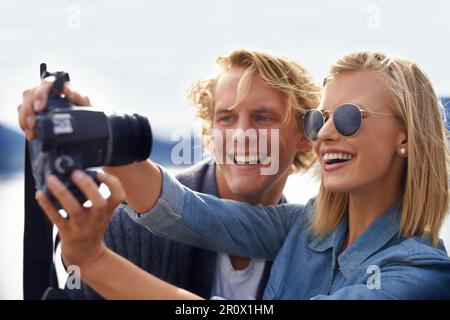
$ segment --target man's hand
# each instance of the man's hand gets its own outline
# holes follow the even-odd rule
[[[27,140],[33,140],[36,136],[35,128],[36,122],[34,113],[43,111],[47,104],[47,98],[54,81],[54,76],[43,79],[40,85],[34,88],[28,89],[23,92],[23,101],[18,107],[19,122],[20,128],[24,131]],[[68,83],[66,83],[63,90],[63,93],[72,104],[79,106],[90,106],[91,104],[89,98],[72,89]]]
[[[119,167],[103,167],[104,171],[117,177],[120,181],[128,196],[126,200],[131,207],[139,212],[145,212],[153,207],[160,195],[162,182],[160,172],[157,166],[148,160]],[[44,79],[38,87],[28,89],[23,92],[23,103],[18,107],[19,119],[19,124],[21,128],[25,133],[27,140],[33,140],[36,136],[36,124],[35,113],[44,110],[47,103],[47,98],[54,81],[54,77],[49,77]],[[89,98],[74,90],[66,82],[63,92],[69,101],[75,105],[82,106],[91,106]]]
[[[91,177],[77,169],[72,175],[72,180],[92,203],[92,208],[84,208],[73,195],[56,176],[51,176],[47,177],[47,185],[52,193],[68,214],[69,219],[64,219],[43,192],[38,191],[36,194],[37,201],[53,224],[57,225],[61,239],[63,260],[68,265],[77,265],[81,268],[91,264],[105,253],[106,248],[102,241],[104,233],[109,222],[111,216],[115,209],[125,197],[125,193],[118,179],[112,175],[97,174],[98,179],[109,187],[111,195],[106,199],[101,195],[96,184]]]

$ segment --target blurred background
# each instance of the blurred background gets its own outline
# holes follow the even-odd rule
[[[331,63],[341,56],[352,51],[374,49],[405,57],[418,62],[429,75],[445,105],[450,103],[445,97],[450,96],[450,30],[449,26],[450,2],[443,0],[439,1],[319,0],[312,1],[286,0],[269,1],[249,0],[131,1],[98,1],[0,0],[0,284],[0,299],[22,299],[23,179],[24,138],[17,124],[17,107],[21,100],[23,90],[39,83],[39,64],[46,61],[50,71],[62,70],[70,72],[73,85],[91,98],[94,105],[108,112],[138,113],[149,118],[156,136],[157,146],[152,156],[158,162],[170,166],[170,149],[177,141],[177,137],[172,135],[175,129],[193,130],[199,127],[193,109],[186,100],[186,93],[190,85],[198,79],[215,76],[218,70],[214,62],[218,56],[238,48],[258,50],[287,57],[300,63],[310,71],[317,81],[321,81]],[[285,192],[289,201],[302,203],[315,194],[318,184],[308,175],[297,175],[290,178]],[[440,233],[450,249],[450,224],[448,221]]]

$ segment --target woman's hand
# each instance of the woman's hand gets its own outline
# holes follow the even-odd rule
[[[36,136],[35,128],[36,124],[35,113],[43,111],[47,104],[47,97],[53,85],[54,77],[50,77],[43,79],[40,85],[34,88],[28,89],[23,92],[23,102],[17,107],[20,127],[24,132],[27,140],[33,140]],[[91,106],[89,98],[72,89],[68,83],[66,83],[63,90],[63,93],[70,102],[78,106]]]
[[[102,240],[105,231],[114,210],[125,197],[125,193],[118,179],[112,175],[97,174],[97,178],[109,187],[111,194],[107,199],[103,198],[91,177],[79,170],[73,173],[71,178],[78,187],[92,203],[92,208],[84,208],[56,176],[49,176],[46,181],[50,190],[69,215],[71,219],[64,219],[58,212],[43,192],[36,192],[36,199],[50,220],[58,227],[61,240],[63,259],[66,265],[76,265],[80,268],[82,279],[95,290],[107,299],[200,299],[200,297],[165,282],[146,272],[119,255],[107,249]]]
[[[61,240],[62,252],[63,261],[67,265],[78,265],[80,269],[93,263],[106,252],[106,247],[102,241],[105,230],[115,209],[125,197],[125,193],[119,181],[115,176],[98,173],[97,176],[98,180],[106,184],[112,194],[106,199],[101,195],[96,184],[90,176],[80,170],[75,170],[72,175],[71,178],[76,185],[92,203],[92,207],[88,208],[83,207],[73,195],[57,177],[52,175],[47,177],[47,184],[49,189],[68,214],[69,219],[64,219],[43,192],[39,191],[36,194],[36,199],[51,222],[57,226]]]

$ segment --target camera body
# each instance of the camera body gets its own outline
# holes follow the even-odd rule
[[[92,167],[125,165],[137,161],[143,161],[149,157],[152,145],[152,134],[148,120],[140,115],[112,115],[108,116],[103,112],[89,108],[73,106],[63,94],[64,84],[70,80],[69,75],[65,72],[48,73],[45,64],[41,64],[41,79],[52,75],[56,78],[48,98],[47,105],[43,112],[37,113],[36,118],[37,138],[29,142],[29,150],[32,170],[37,189],[45,192],[54,205],[60,210],[60,205],[50,192],[45,183],[45,178],[49,175],[56,175],[66,186],[82,205],[86,200],[83,194],[70,179],[71,173],[77,169],[85,170]],[[86,171],[94,180],[99,185],[95,171]]]

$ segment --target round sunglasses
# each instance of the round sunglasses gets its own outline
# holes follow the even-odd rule
[[[309,140],[314,141],[318,140],[318,134],[325,123],[330,117],[330,114],[333,114],[333,122],[336,129],[341,135],[348,137],[355,135],[361,127],[362,119],[366,118],[372,115],[393,116],[393,114],[369,111],[363,109],[357,105],[352,103],[345,103],[338,106],[333,112],[326,110],[322,111],[318,110],[308,110],[304,116],[304,128],[305,134]]]

